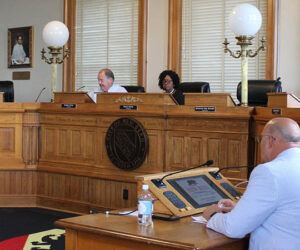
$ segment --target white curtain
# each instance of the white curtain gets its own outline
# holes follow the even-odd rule
[[[121,85],[137,85],[138,53],[138,10],[139,0],[77,0],[76,40],[76,89],[85,86],[81,90],[90,90],[98,86],[97,77],[99,70],[103,68],[109,68],[115,73],[115,82]]]

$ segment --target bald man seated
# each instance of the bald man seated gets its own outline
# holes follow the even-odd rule
[[[204,211],[203,215],[208,221],[206,226],[231,238],[242,238],[251,232],[249,249],[253,250],[260,249],[293,250],[300,249],[300,129],[298,124],[290,118],[274,118],[267,123],[264,128],[261,135],[256,138],[260,144],[261,152],[261,159],[263,163],[254,168],[251,174],[247,188],[243,196],[236,204],[230,200],[221,200],[216,204],[209,207]]]
[[[103,69],[99,71],[98,76],[98,82],[99,86],[95,89],[92,91],[88,92],[88,95],[95,101],[93,102],[97,102],[97,94],[96,96],[95,92],[109,92],[113,93],[114,92],[127,93],[127,90],[114,82],[114,76],[113,72],[109,69]]]

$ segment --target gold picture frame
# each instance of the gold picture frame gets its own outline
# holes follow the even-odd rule
[[[33,28],[34,27],[30,26],[29,27],[25,27],[13,28],[8,29],[8,68],[32,68],[33,66]]]

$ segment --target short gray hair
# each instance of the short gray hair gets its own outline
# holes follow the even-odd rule
[[[106,77],[108,78],[112,78],[114,81],[115,77],[114,79],[114,74],[110,69],[106,68],[107,69],[103,69],[99,72],[103,72],[104,71]]]
[[[276,131],[278,131],[287,142],[300,142],[300,136],[294,136],[290,134],[287,130],[279,125],[280,124],[274,123],[276,124],[272,124],[269,128],[270,133],[272,134]]]

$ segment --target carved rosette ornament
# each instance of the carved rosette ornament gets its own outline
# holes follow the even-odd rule
[[[140,167],[143,163],[146,157],[148,151],[149,143],[148,136],[145,130],[139,122],[133,119],[129,118],[120,118],[112,123],[107,132],[105,140],[106,150],[109,158],[114,165],[119,168],[125,170],[132,170]]]
[[[122,96],[115,100],[117,101],[114,102],[119,103],[143,103],[143,100],[137,97],[132,96],[128,95],[126,96]]]

